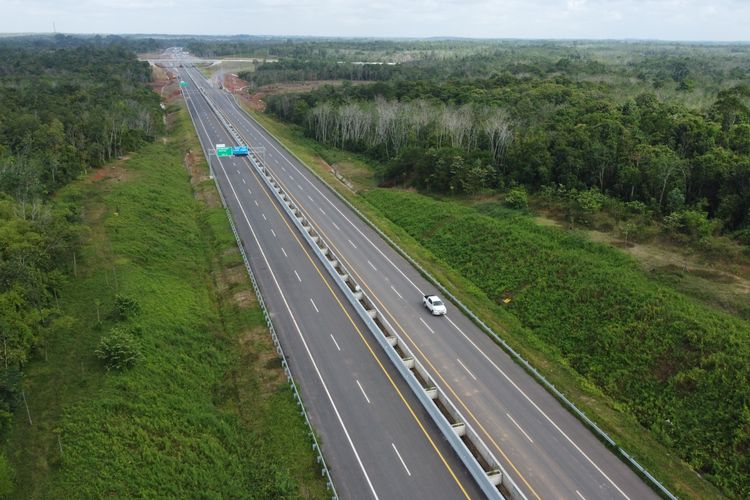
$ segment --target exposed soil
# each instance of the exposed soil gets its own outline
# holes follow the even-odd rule
[[[257,111],[264,111],[266,106],[264,99],[269,95],[277,94],[309,92],[326,85],[331,85],[335,86],[343,84],[343,80],[329,80],[277,83],[263,86],[256,89],[250,93],[244,92],[248,86],[248,82],[228,73],[225,76],[223,84],[226,89],[236,94],[253,109]],[[361,85],[373,82],[353,81],[352,85]]]
[[[116,161],[115,163],[103,166],[92,171],[87,177],[86,181],[91,183],[102,182],[118,182],[126,180],[134,175],[133,172],[125,168],[123,164],[131,157],[126,155]]]

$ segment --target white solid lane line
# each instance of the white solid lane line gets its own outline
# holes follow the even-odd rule
[[[506,415],[519,430],[532,444],[534,442],[533,441],[530,437],[513,418],[510,414],[506,412]]]
[[[411,476],[411,473],[405,463],[394,443],[392,443],[392,446],[395,452],[402,464],[408,475]]]
[[[319,313],[319,311],[317,307],[312,298],[310,298],[310,301],[312,305],[316,312],[317,313]]]
[[[281,249],[283,254],[284,254],[285,257],[288,257],[286,252],[285,251],[283,247]]]
[[[478,379],[474,375],[464,364],[458,357],[457,359],[458,363],[462,366],[467,373],[476,381]]]
[[[341,351],[341,349],[338,344],[335,338],[331,333],[330,335],[338,351]]]
[[[390,285],[391,289],[398,295],[399,299],[400,297],[403,301],[403,298],[399,292],[391,285],[391,287]]]
[[[434,330],[420,317],[421,318],[418,318],[429,331],[433,334],[435,334]]]
[[[423,291],[376,245],[333,203],[304,173],[277,148],[273,141],[265,139],[266,143],[279,153],[282,158],[316,191],[357,231],[360,235],[374,247],[376,251],[392,265],[419,293],[423,295]],[[257,130],[255,123],[250,121],[248,117],[243,116],[252,127]],[[304,190],[302,186],[298,184],[297,185],[300,190]]]
[[[359,387],[364,397],[368,404],[372,404],[371,403],[368,397],[359,381],[355,379],[357,384]]]
[[[377,269],[368,259],[367,262],[373,270],[377,272]]]
[[[628,496],[590,457],[527,395],[523,392],[519,386],[504,372],[470,339],[449,318],[448,320],[475,348],[484,357],[502,374],[504,378],[510,382],[512,386],[518,390],[524,397],[580,454],[626,499],[629,500]],[[364,233],[296,166],[285,155],[281,154],[282,158],[304,178],[306,182],[326,200],[355,230],[421,294],[423,293],[419,287],[373,242]],[[272,141],[266,140],[267,143],[279,153],[281,153]],[[297,186],[302,190],[302,186]]]
[[[353,452],[370,490],[374,498],[379,499],[376,491],[364,466],[357,450],[346,427],[330,392],[310,350],[306,340],[288,303],[262,247],[246,214],[223,166],[221,166],[222,170],[242,213],[245,220],[261,253],[263,259],[280,294],[288,313],[303,344],[306,352],[318,377],[340,425]]]
[[[549,423],[590,463],[623,497],[629,500],[629,498],[617,485],[566,433],[541,409],[508,375],[461,330],[449,317],[444,316],[464,338],[468,340],[483,357],[516,389],[545,419]]]
[[[522,389],[483,352],[479,348],[453,321],[447,318],[450,323],[468,340],[478,352],[490,362],[503,376],[563,437],[620,493],[624,498],[630,499],[604,472],[584,451],[528,396],[524,393]],[[304,178],[306,182],[324,198],[363,238],[417,290],[422,293],[421,289],[376,245],[347,216],[293,163],[288,159],[285,155],[281,154],[282,158],[295,170]],[[280,151],[272,141],[264,138],[265,142],[280,154]],[[255,123],[248,121],[252,127],[256,128]],[[303,186],[297,185],[300,190],[304,190]]]
[[[294,273],[297,278],[300,283],[301,281],[301,279],[296,270],[294,270]]]

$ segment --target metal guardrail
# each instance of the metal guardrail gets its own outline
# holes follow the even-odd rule
[[[317,461],[321,466],[321,475],[326,476],[326,486],[331,491],[333,500],[338,500],[338,496],[320,445],[317,439],[307,411],[305,407],[299,390],[295,382],[287,359],[266,306],[260,289],[243,246],[243,243],[238,233],[223,193],[213,170],[210,156],[198,132],[197,134],[200,142],[209,168],[209,172],[219,194],[220,199],[244,262],[256,296],[272,338],[275,347],[294,397],[309,430],[308,434],[313,443],[312,447],[317,455]],[[186,103],[188,110],[197,132],[195,121],[189,107]]]
[[[655,489],[670,500],[679,500],[676,496],[628,453],[559,390],[498,334],[487,325],[443,285],[416,261],[356,207],[344,197],[335,188],[329,190],[342,202],[355,213],[406,260],[420,272],[420,274],[437,288],[481,329],[492,338],[539,382],[560,401],[601,439],[619,454],[620,458],[648,480]],[[280,140],[263,126],[258,124],[261,128],[302,165],[307,165]],[[325,185],[329,185],[320,175],[308,166],[307,170]],[[242,109],[234,95],[232,95],[238,108]]]
[[[350,276],[340,264],[338,270],[332,263],[338,261],[324,254],[319,244],[310,233],[309,224],[305,225],[305,219],[293,211],[288,202],[282,198],[283,190],[271,180],[268,171],[251,157],[251,161],[269,189],[280,203],[287,214],[334,280],[352,306],[374,336],[393,364],[407,383],[420,402],[430,415],[461,460],[467,467],[487,497],[498,499],[502,498],[496,486],[488,479],[488,475],[457,434],[453,426],[441,412],[427,392],[406,365],[405,360],[410,359],[417,363],[411,352],[407,350],[402,342],[396,342],[405,352],[403,359],[396,351],[394,347],[388,340],[386,335],[359,301],[346,283]],[[441,400],[447,402],[447,397],[439,387],[433,387],[442,396]],[[512,498],[524,498],[521,492]],[[501,472],[501,480],[508,476]],[[420,371],[427,374],[422,366]],[[458,415],[459,419],[463,422],[466,421]],[[477,446],[483,446],[480,441]],[[428,374],[425,378],[430,379]]]
[[[311,235],[312,229],[284,192],[251,147],[250,161],[253,166],[316,255],[375,338],[412,391],[431,417],[487,497],[491,499],[504,499],[497,486],[501,484],[512,500],[527,500],[525,496],[479,436],[442,390],[433,382],[432,378],[380,313],[372,306],[375,316],[370,314],[360,301],[364,293],[317,235]],[[220,119],[223,125],[239,144],[245,143],[241,135],[201,89],[209,105]],[[479,455],[487,465],[486,471],[461,438],[462,434],[467,437]],[[434,401],[438,399],[455,422],[451,423]],[[414,368],[426,382],[430,389],[423,386],[407,364]],[[376,316],[385,324],[388,334],[373,320]],[[352,282],[360,297],[356,297],[346,282]],[[395,349],[396,344],[405,353],[402,357]]]

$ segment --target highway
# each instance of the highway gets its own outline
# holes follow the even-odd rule
[[[435,292],[434,288],[426,279],[303,165],[237,105],[225,91],[214,89],[196,69],[189,69],[190,75],[205,88],[209,96],[253,147],[265,147],[265,163],[313,226],[359,283],[433,376],[436,382],[448,395],[514,478],[529,498],[602,498],[631,499],[658,498],[654,491],[506,353],[454,306],[449,305],[446,317],[432,317],[421,305],[422,294]]]
[[[282,211],[246,158],[210,156],[215,175],[233,219],[282,345],[323,448],[338,494],[343,498],[482,498],[479,489],[406,385],[370,336],[366,328]],[[183,95],[203,148],[210,151],[217,143],[233,144],[232,140],[200,92],[193,87],[184,90]],[[183,79],[188,80],[185,70],[181,70]]]

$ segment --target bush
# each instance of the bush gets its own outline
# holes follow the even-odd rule
[[[528,207],[528,197],[526,191],[522,188],[513,188],[506,194],[504,202],[507,207],[518,209],[524,209]]]
[[[746,245],[750,245],[750,228],[737,231],[732,235],[734,239],[742,244]]]
[[[693,239],[698,240],[705,238],[718,231],[718,221],[714,220],[712,221],[708,219],[708,213],[695,210],[680,210],[672,213],[664,217],[663,221],[664,227],[668,232],[685,234]]]
[[[136,299],[121,295],[115,295],[114,304],[114,308],[113,315],[115,319],[122,320],[130,318],[140,312],[140,306]]]
[[[102,338],[95,352],[96,356],[104,362],[107,370],[123,370],[132,367],[138,359],[142,357],[139,343],[135,336],[130,332],[120,328],[113,328],[108,336]]]

